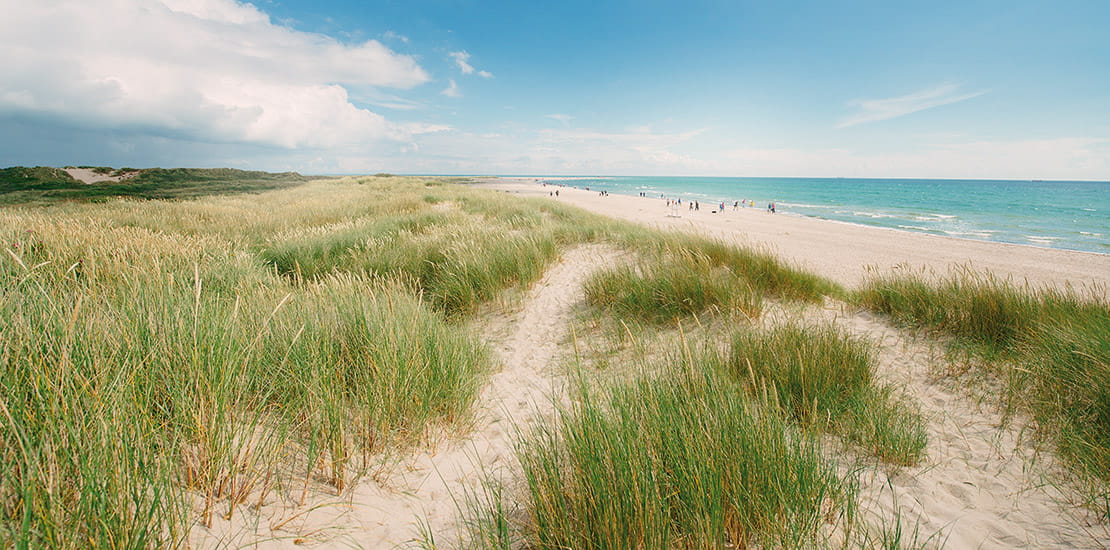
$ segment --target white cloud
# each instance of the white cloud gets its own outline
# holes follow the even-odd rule
[[[416,122],[418,123],[407,123],[400,126],[411,135],[416,135],[451,131],[455,129],[448,125],[422,123]]]
[[[440,93],[448,97],[457,98],[462,97],[462,93],[461,93],[455,80],[451,79],[449,82],[448,87]]]
[[[382,35],[384,39],[391,40],[398,40],[405,44],[409,44],[409,37],[402,35],[391,30],[387,31]]]
[[[476,69],[469,63],[470,55],[467,51],[458,51],[456,52],[449,52],[448,56],[452,58],[460,70],[465,75],[470,75],[475,73]],[[477,71],[478,76],[485,78],[493,78],[493,74],[484,70]]]
[[[873,153],[846,148],[806,149],[781,148],[775,149],[748,148],[727,151],[716,164],[716,173],[754,176],[851,177],[903,177],[967,179],[1070,179],[1105,180],[1110,177],[1110,139],[1068,137],[1052,139],[1007,141],[958,141],[931,144],[915,150],[889,153]]]
[[[456,52],[449,52],[449,57],[453,58],[456,64],[463,74],[471,74],[475,72],[474,67],[470,65],[468,61],[470,57],[469,53],[465,51],[460,51]]]
[[[849,105],[856,107],[857,111],[840,122],[836,127],[841,128],[865,123],[891,119],[931,108],[963,101],[983,95],[986,91],[967,93],[958,93],[960,86],[953,84],[945,84],[898,97],[879,99],[865,99],[851,101]]]
[[[550,114],[544,115],[545,118],[549,118],[560,122],[564,124],[564,125],[568,125],[569,123],[574,117],[570,115],[566,114],[554,113],[556,114]]]
[[[43,117],[89,127],[129,129],[202,141],[242,142],[291,147],[324,147],[406,135],[379,115],[351,103],[346,86],[410,88],[428,81],[430,76],[410,56],[398,54],[375,40],[349,46],[327,36],[299,31],[276,24],[253,5],[232,0],[72,0],[56,2],[16,2],[6,8],[0,27],[0,75],[0,112]]]

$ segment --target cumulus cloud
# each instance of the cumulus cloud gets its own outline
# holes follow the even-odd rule
[[[464,75],[470,75],[476,72],[480,77],[487,78],[492,78],[493,74],[484,70],[478,71],[469,63],[470,55],[467,51],[459,51],[457,52],[449,52],[448,54],[455,62],[457,66]]]
[[[65,0],[61,1],[11,3],[0,23],[0,75],[0,113],[43,118],[89,127],[128,128],[155,134],[202,141],[263,144],[284,147],[325,147],[391,137],[407,138],[405,130],[387,122],[382,116],[351,103],[347,87],[411,88],[431,79],[412,57],[394,52],[375,40],[346,45],[328,36],[298,31],[275,23],[253,5],[232,0]]]
[[[982,91],[967,93],[959,93],[960,86],[955,84],[944,84],[939,86],[892,98],[855,100],[849,103],[857,111],[840,122],[836,127],[841,128],[871,122],[885,120],[944,105],[960,102],[983,95],[987,91]]]

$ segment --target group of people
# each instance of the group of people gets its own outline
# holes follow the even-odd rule
[[[746,199],[733,201],[732,210],[738,210],[741,206],[746,207],[755,207],[755,200]],[[680,198],[675,199],[666,198],[666,202],[667,208],[681,206],[684,200]],[[700,211],[700,202],[696,200],[693,201],[687,200],[689,210]],[[713,212],[722,212],[726,210],[727,206],[726,202],[719,202],[718,209]],[[776,206],[773,202],[768,204],[767,211],[771,213],[776,213]],[[646,193],[642,192],[638,195],[642,197],[647,197]],[[665,198],[662,194],[659,198]]]
[[[755,207],[755,201],[750,199],[735,200],[732,205],[732,210],[737,210],[741,207]],[[667,208],[678,207],[683,204],[683,199],[679,198],[667,198],[664,194],[660,194],[660,198],[666,199]],[[700,202],[696,200],[687,200],[688,209],[692,211],[700,211]],[[770,202],[767,206],[767,212],[772,213],[776,213],[777,208],[775,202]],[[715,213],[719,211],[724,212],[727,206],[726,202],[722,201],[718,204],[718,209],[713,211]],[[598,192],[598,196],[609,196],[608,190],[602,190]],[[557,188],[554,192],[549,192],[550,196],[556,197],[560,194]],[[641,191],[638,195],[643,198],[647,198],[648,193]],[[548,182],[541,182],[545,188]],[[590,187],[585,187],[585,190],[589,191]],[[560,185],[560,187],[565,187],[565,185]]]

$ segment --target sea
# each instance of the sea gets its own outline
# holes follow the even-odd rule
[[[708,205],[727,204],[730,209],[735,201],[755,201],[755,208],[765,209],[773,202],[778,213],[899,230],[968,239],[1110,254],[1110,182],[1061,181],[811,178],[692,177],[555,177],[533,176],[543,181],[617,194],[695,200]]]

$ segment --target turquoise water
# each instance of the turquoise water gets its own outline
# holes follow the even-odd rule
[[[1110,254],[1110,182],[810,178],[615,177],[577,178],[542,178],[549,182],[635,196],[644,191],[651,197],[665,196],[715,205],[723,201],[730,206],[737,200],[755,200],[755,207],[764,209],[773,201],[779,213],[962,238]]]

